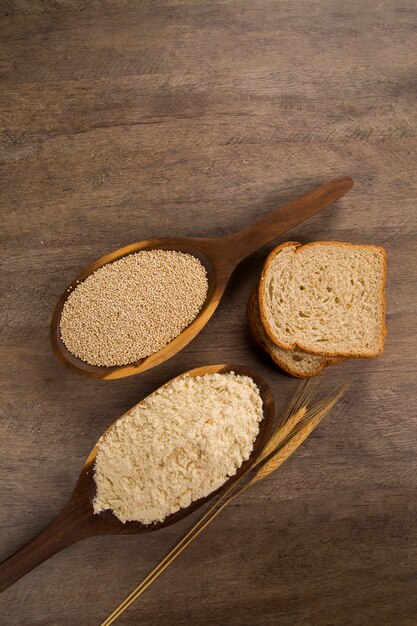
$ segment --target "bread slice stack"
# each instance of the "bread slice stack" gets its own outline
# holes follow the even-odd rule
[[[385,291],[386,257],[383,247],[324,241],[303,245],[297,242],[287,242],[274,249],[268,257],[262,272],[258,288],[252,293],[248,305],[248,319],[254,337],[271,357],[275,363],[291,375],[304,378],[317,375],[323,368],[349,357],[375,357],[383,353],[385,334]]]

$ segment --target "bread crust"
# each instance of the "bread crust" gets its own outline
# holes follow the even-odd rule
[[[316,356],[363,358],[374,358],[380,355],[384,352],[384,341],[387,333],[386,326],[386,300],[385,296],[386,274],[386,250],[381,246],[366,244],[354,244],[346,242],[332,241],[324,241],[312,242],[304,245],[299,242],[289,241],[277,246],[268,256],[263,267],[258,287],[258,294],[259,310],[262,323],[266,333],[272,342],[276,345],[287,350],[299,349]],[[276,337],[266,315],[266,306],[263,285],[270,266],[273,260],[284,248],[292,246],[296,248],[295,255],[304,248],[329,244],[345,247],[359,247],[382,251],[383,255],[383,278],[381,286],[381,323],[380,346],[377,351],[366,355],[360,354],[354,351],[342,352],[337,352],[326,350],[313,350],[300,343],[285,344]]]
[[[319,374],[323,369],[329,365],[338,363],[344,360],[343,358],[337,359],[329,359],[324,362],[323,365],[317,367],[317,369],[310,372],[302,374],[298,371],[293,369],[287,364],[278,359],[260,333],[258,324],[261,323],[259,315],[258,298],[258,290],[256,286],[249,297],[247,308],[247,316],[250,329],[256,341],[270,357],[275,364],[287,373],[297,378],[310,378]]]

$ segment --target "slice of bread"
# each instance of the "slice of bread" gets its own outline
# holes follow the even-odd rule
[[[260,317],[268,337],[277,345],[287,350],[301,349],[312,354],[324,356],[375,357],[383,352],[385,333],[385,291],[386,257],[383,247],[324,241],[305,245],[295,242],[286,242],[272,251],[263,268],[258,290]]]
[[[307,378],[315,376],[320,373],[325,366],[339,362],[344,359],[324,357],[310,354],[298,349],[288,351],[275,345],[268,337],[263,327],[260,319],[258,301],[258,292],[256,288],[252,293],[248,301],[247,314],[250,329],[256,341],[269,355],[275,364],[292,376],[299,378]]]

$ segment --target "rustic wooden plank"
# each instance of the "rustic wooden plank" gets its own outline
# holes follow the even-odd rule
[[[417,267],[415,54],[416,12],[413,0],[370,2],[333,0],[242,3],[234,0],[213,3],[176,0],[154,2],[59,0],[1,0],[0,5],[0,178],[2,206],[1,414],[1,555],[2,559],[43,528],[66,501],[87,452],[108,423],[163,382],[183,370],[210,362],[236,362],[252,366],[271,383],[279,409],[283,407],[298,383],[275,370],[250,339],[245,320],[245,304],[270,246],[252,256],[236,270],[219,310],[200,336],[175,358],[140,377],[105,383],[77,378],[54,361],[48,339],[50,314],[59,295],[78,270],[113,248],[148,237],[163,235],[221,236],[243,226],[315,184],[343,173],[353,176],[356,185],[346,197],[288,234],[298,240],[332,239],[383,244],[388,251],[388,337],[384,356],[374,361],[350,360],[325,372],[324,388],[350,380],[353,386],[346,399],[281,472],[234,503],[119,622],[153,626],[215,624],[239,626],[312,626],[415,625],[417,573],[415,418]],[[192,520],[150,536],[95,538],[67,549],[17,583],[0,597],[2,625],[99,623],[166,552]]]

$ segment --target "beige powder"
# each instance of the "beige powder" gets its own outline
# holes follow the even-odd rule
[[[92,274],[69,295],[62,312],[60,324],[61,337],[68,350],[77,357],[93,365],[108,366],[126,365],[155,353],[176,337],[194,320],[204,303],[207,295],[208,283],[205,268],[197,258],[191,255],[171,250],[152,250],[135,253],[104,266]]]
[[[116,422],[113,428],[99,440],[94,475],[97,489],[94,505],[95,514],[110,508],[122,522],[134,520],[147,524],[159,521],[218,489],[249,457],[259,430],[259,424],[263,417],[262,400],[257,386],[251,378],[230,373],[191,377],[187,375],[168,384],[141,402]]]

